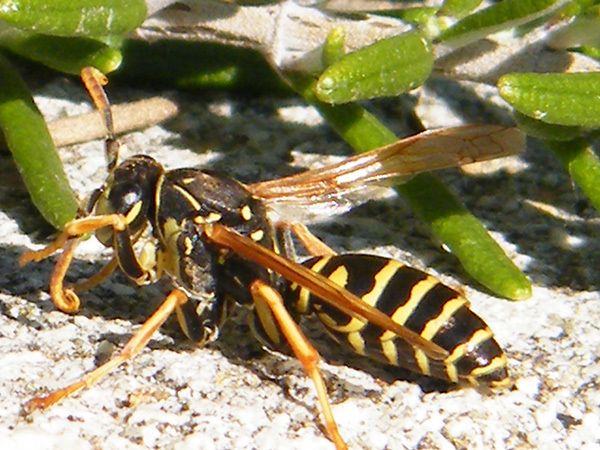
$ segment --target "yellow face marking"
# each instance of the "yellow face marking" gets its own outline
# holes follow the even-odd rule
[[[396,323],[403,325],[418,305],[425,294],[434,286],[440,282],[432,276],[428,276],[428,277],[414,285],[410,293],[410,297],[408,301],[394,312],[391,317]],[[380,338],[381,341],[395,338],[398,336],[391,331],[385,331]]]
[[[263,239],[264,235],[264,231],[260,229],[255,231],[250,234],[251,239],[257,242]]]
[[[481,328],[474,332],[468,341],[456,347],[452,351],[450,355],[445,361],[446,364],[453,363],[459,359],[467,353],[471,351],[475,348],[481,343],[491,338],[492,338],[493,334],[489,328]]]
[[[347,335],[347,339],[349,343],[352,347],[355,352],[361,355],[365,355],[365,343],[363,338],[360,332],[352,332]]]
[[[173,185],[173,188],[179,192],[188,202],[195,210],[200,210],[201,206],[197,199],[186,190],[180,186],[176,185]]]
[[[133,222],[140,212],[142,207],[143,202],[142,201],[138,201],[138,202],[134,204],[128,212],[126,216],[126,220],[127,224],[129,224]]]
[[[247,204],[240,209],[240,214],[242,218],[246,221],[248,221],[252,218],[253,214],[251,209]]]
[[[457,298],[447,301],[444,305],[441,313],[436,317],[428,321],[420,335],[426,339],[431,340],[442,326],[448,322],[455,312],[466,304],[466,300],[462,297],[457,297]]]
[[[204,217],[199,215],[193,218],[193,222],[197,224],[202,225],[206,223],[206,221]]]

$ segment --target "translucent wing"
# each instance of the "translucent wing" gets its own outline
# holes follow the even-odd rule
[[[382,185],[400,177],[412,176],[421,172],[459,166],[511,155],[521,152],[525,144],[525,136],[516,128],[509,128],[493,125],[471,125],[467,126],[428,131],[400,140],[392,144],[345,159],[340,162],[317,169],[307,171],[291,176],[249,185],[249,189],[255,196],[265,199],[271,204],[311,204],[332,202],[354,191],[360,190],[370,185]]]
[[[327,278],[295,262],[281,256],[269,249],[258,244],[251,239],[241,235],[225,226],[216,223],[205,228],[204,232],[208,238],[219,245],[227,248],[242,257],[278,273],[288,280],[304,287],[321,298],[321,300],[349,315],[374,324],[385,330],[391,331],[411,345],[422,350],[431,358],[441,360],[448,356],[447,351],[434,342],[428,340],[406,327],[395,322],[383,312],[366,303],[347,290],[337,285]]]

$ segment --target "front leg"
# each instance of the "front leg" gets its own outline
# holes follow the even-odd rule
[[[64,230],[57,236],[55,240],[41,250],[35,251],[28,251],[22,254],[19,260],[20,267],[32,262],[38,262],[50,256],[60,249],[64,250],[59,257],[52,274],[49,289],[53,303],[60,311],[71,314],[77,312],[80,306],[80,301],[74,289],[64,287],[64,279],[72,261],[75,250],[80,241],[81,236],[105,227],[111,227],[113,231],[113,246],[115,250],[115,256],[119,266],[123,272],[135,281],[141,284],[150,278],[150,272],[142,267],[133,250],[133,243],[128,231],[127,220],[122,214],[109,214],[100,216],[94,216],[76,219],[66,224]],[[115,267],[109,263],[108,270],[101,270],[101,275],[93,277],[93,284],[97,284],[111,274]]]

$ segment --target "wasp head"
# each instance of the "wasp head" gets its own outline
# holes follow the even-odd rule
[[[151,157],[143,155],[136,155],[124,161],[113,169],[103,186],[95,194],[91,200],[89,209],[96,215],[117,214],[123,215],[126,219],[130,236],[135,240],[145,228],[155,209],[155,192],[160,176],[164,171],[162,166]],[[106,246],[112,246],[112,239],[113,233],[111,229],[104,228],[96,231],[96,238]]]

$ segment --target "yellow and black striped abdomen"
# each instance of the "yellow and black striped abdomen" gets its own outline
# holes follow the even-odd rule
[[[302,264],[323,275],[389,316],[395,321],[446,349],[450,355],[441,362],[428,358],[422,351],[411,346],[391,332],[349,316],[322,301],[303,288],[292,286],[289,299],[300,314],[314,312],[335,339],[350,346],[357,353],[430,376],[456,382],[465,382],[475,385],[500,386],[508,381],[507,363],[505,355],[495,340],[491,331],[484,321],[469,309],[467,300],[460,294],[430,275],[391,259],[377,256],[360,254],[343,254],[332,256],[311,258]]]

